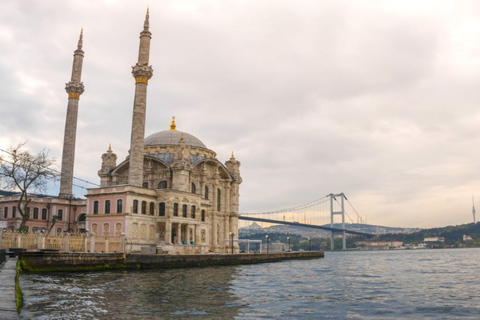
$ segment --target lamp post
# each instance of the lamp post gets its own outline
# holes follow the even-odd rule
[[[264,237],[266,238],[267,246],[267,253],[269,253],[269,236],[267,235]]]
[[[287,237],[288,243],[288,252],[291,252],[290,241],[290,237]]]
[[[234,246],[233,242],[234,238],[234,233],[232,232],[229,233],[231,240],[231,252],[233,255],[234,251]]]
[[[312,238],[308,237],[309,245],[309,251],[311,251],[311,239]]]

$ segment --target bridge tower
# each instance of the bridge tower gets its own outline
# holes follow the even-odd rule
[[[337,215],[341,215],[342,219],[342,231],[343,229],[342,236],[342,250],[346,250],[346,243],[345,222],[345,218],[344,199],[347,199],[346,198],[343,192],[339,194],[329,194],[328,197],[330,197],[330,202],[331,224],[331,228],[335,227],[334,226],[334,216]],[[340,203],[341,209],[340,211],[334,211],[334,206],[333,201],[338,197],[340,197],[341,201]],[[332,229],[331,234],[331,249],[333,252],[334,248],[334,232]]]

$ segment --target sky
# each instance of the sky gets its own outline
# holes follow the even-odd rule
[[[82,79],[86,90],[80,98],[76,147],[75,177],[97,183],[102,154],[111,146],[121,162],[128,155],[135,84],[130,69],[137,61],[139,38],[148,5],[150,10],[150,30],[152,34],[150,61],[154,71],[148,86],[146,135],[169,129],[171,117],[176,116],[177,129],[194,135],[215,152],[221,162],[229,160],[232,150],[241,166],[240,212],[261,212],[293,207],[335,193],[344,193],[359,214],[371,224],[405,227],[435,227],[472,222],[472,195],[480,202],[480,32],[480,1],[380,1],[190,0],[138,1],[0,0],[0,149],[25,141],[32,152],[48,149],[60,169],[67,100],[64,84],[70,80],[73,55],[82,26],[84,58]],[[81,195],[86,191],[77,187],[74,194]]]

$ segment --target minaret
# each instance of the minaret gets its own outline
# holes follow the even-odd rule
[[[137,64],[132,67],[132,74],[136,82],[132,122],[131,141],[130,150],[129,171],[128,184],[135,186],[142,186],[143,178],[144,141],[145,130],[146,110],[147,87],[148,81],[153,76],[153,71],[152,67],[148,65],[149,58],[151,34],[149,30],[149,10],[147,9],[144,25],[144,29],[140,34],[140,42],[138,60]]]
[[[475,218],[476,212],[474,204],[474,197],[472,194],[472,202],[473,208],[472,206],[473,221],[474,225],[476,222],[476,216]]]
[[[76,128],[77,128],[78,108],[80,95],[84,92],[84,86],[81,81],[81,77],[84,52],[82,49],[83,43],[83,28],[78,41],[77,49],[74,52],[74,57],[72,70],[71,81],[67,83],[65,89],[68,94],[68,102],[65,127],[63,148],[60,187],[60,192],[59,196],[67,198],[72,196],[73,177],[75,154]]]

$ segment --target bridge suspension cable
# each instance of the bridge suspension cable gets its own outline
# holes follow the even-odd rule
[[[247,213],[241,213],[241,215],[255,215],[272,214],[285,213],[289,212],[296,211],[312,207],[323,203],[328,201],[328,197],[323,197],[318,199],[317,199],[308,203],[285,209],[278,210],[274,211],[265,212]]]

